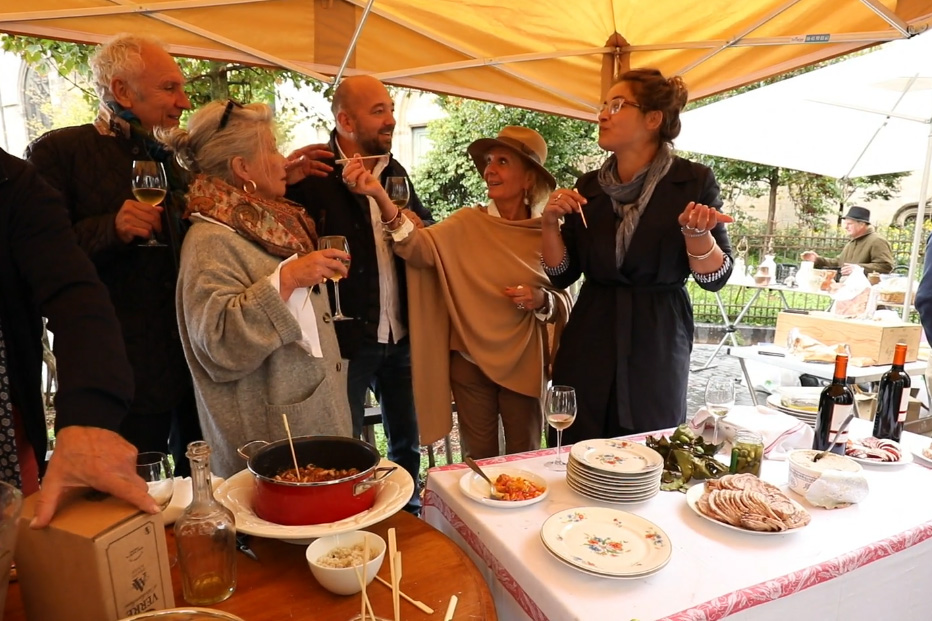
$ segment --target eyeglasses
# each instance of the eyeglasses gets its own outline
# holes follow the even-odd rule
[[[239,108],[243,108],[243,105],[230,98],[227,103],[223,114],[219,123],[217,132],[223,130],[227,125],[231,117],[234,107]]]
[[[635,102],[627,100],[622,97],[617,97],[608,102],[602,104],[602,105],[599,109],[599,114],[602,114],[607,109],[610,116],[614,116],[616,114],[626,105],[641,109],[642,106]]]

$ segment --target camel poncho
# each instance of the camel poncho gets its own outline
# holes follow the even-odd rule
[[[570,296],[565,291],[553,291],[552,332],[530,312],[518,309],[504,293],[506,287],[520,285],[550,288],[550,282],[540,267],[541,219],[508,220],[491,216],[479,208],[462,208],[442,222],[429,228],[415,230],[405,240],[395,243],[395,251],[407,261],[409,314],[414,394],[422,445],[435,442],[451,431],[452,421],[449,357],[452,343],[461,343],[469,356],[492,381],[513,391],[540,398],[546,384],[546,375],[571,306]]]

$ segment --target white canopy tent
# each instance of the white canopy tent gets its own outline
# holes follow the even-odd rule
[[[916,223],[908,273],[910,280],[914,279],[922,236],[923,214],[927,197],[932,151],[932,33],[925,33],[909,39],[886,44],[879,50],[690,111],[683,115],[683,131],[675,143],[678,149],[806,171],[838,178],[851,178],[889,173],[922,170],[922,178]],[[904,319],[908,311],[908,303],[903,310]]]

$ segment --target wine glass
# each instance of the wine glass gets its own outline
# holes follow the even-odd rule
[[[142,452],[137,455],[137,474],[146,481],[149,494],[163,511],[169,505],[173,495],[174,487],[174,478],[171,464],[167,455],[160,452]]]
[[[407,177],[403,176],[388,176],[385,182],[385,190],[393,204],[400,210],[405,208],[410,198],[410,191]]]
[[[566,471],[566,463],[562,458],[561,452],[562,440],[562,432],[574,422],[577,410],[575,389],[569,386],[555,385],[548,388],[545,400],[545,416],[548,424],[556,430],[557,436],[557,448],[555,460],[545,463],[546,467],[552,470]]]
[[[318,248],[321,250],[331,248],[340,250],[349,254],[349,248],[347,240],[344,236],[334,236],[321,236],[318,241]],[[335,303],[335,312],[331,319],[336,321],[349,320],[353,317],[345,316],[342,312],[340,303],[339,282],[342,278],[341,274],[337,273],[329,278],[334,283]],[[345,265],[348,271],[350,265],[350,259],[340,260]]]
[[[164,200],[168,187],[167,177],[163,165],[159,162],[148,160],[134,160],[132,174],[132,191],[136,200],[155,206],[160,204]],[[157,240],[153,230],[149,240],[138,245],[144,247],[157,247],[166,245]]]
[[[719,441],[719,422],[735,404],[735,382],[731,377],[723,378],[718,378],[714,377],[709,379],[705,392],[705,396],[706,408],[713,416],[714,421],[712,443],[717,445]]]

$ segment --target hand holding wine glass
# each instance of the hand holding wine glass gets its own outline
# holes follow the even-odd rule
[[[705,396],[706,407],[713,416],[714,420],[713,435],[712,440],[713,444],[719,444],[719,423],[735,404],[735,383],[733,378],[729,377],[721,378],[714,377],[709,379],[706,387]]]
[[[562,432],[574,422],[577,410],[575,390],[570,386],[555,385],[548,388],[544,406],[545,417],[549,425],[557,431],[557,450],[555,460],[545,463],[546,467],[553,470],[566,471],[566,463],[562,458],[561,452],[562,444]]]
[[[318,243],[318,248],[322,250],[330,248],[337,249],[349,254],[349,248],[347,240],[344,236],[324,236],[319,238]],[[329,279],[334,283],[335,305],[335,311],[332,319],[336,321],[348,320],[353,318],[343,314],[341,309],[339,287],[339,282],[342,278],[341,274],[337,272],[332,275]],[[348,271],[350,266],[350,259],[340,259]]]
[[[410,199],[410,190],[407,177],[403,176],[388,176],[385,182],[385,189],[391,201],[398,210],[404,210]]]
[[[168,189],[168,181],[163,165],[159,162],[148,160],[134,160],[132,171],[132,191],[137,201],[153,206],[157,206],[163,201]],[[154,229],[150,234],[150,240],[139,245],[146,247],[166,246],[156,239]]]
[[[142,479],[146,481],[149,495],[155,500],[162,511],[170,504],[174,490],[174,479],[171,464],[167,455],[160,452],[142,452],[137,455],[137,472]]]

